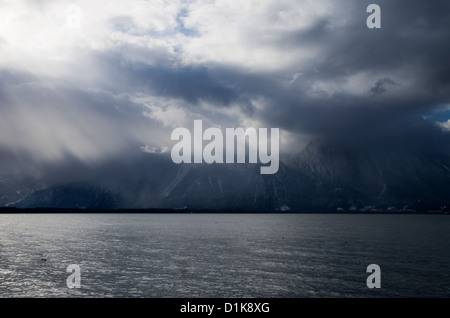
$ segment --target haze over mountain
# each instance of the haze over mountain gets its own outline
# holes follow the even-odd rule
[[[19,200],[10,205],[22,208],[49,207],[54,208],[89,208],[96,209],[145,208],[245,210],[261,211],[421,211],[450,210],[450,157],[433,153],[413,153],[395,152],[379,149],[356,150],[327,142],[314,141],[310,143],[298,154],[282,164],[278,173],[274,175],[260,175],[258,165],[252,164],[207,165],[203,164],[173,164],[168,156],[143,154],[128,166],[115,162],[91,178],[34,191],[24,192]]]

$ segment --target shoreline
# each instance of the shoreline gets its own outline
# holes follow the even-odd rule
[[[378,211],[349,211],[345,210],[341,211],[276,211],[240,210],[229,209],[225,210],[213,209],[161,209],[157,208],[145,209],[92,209],[62,208],[26,208],[0,207],[0,214],[321,214],[342,215],[346,214],[357,215],[431,215],[450,215],[450,211],[386,211],[382,210]]]

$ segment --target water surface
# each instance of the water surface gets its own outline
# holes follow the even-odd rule
[[[0,214],[0,297],[450,297],[450,216],[441,215],[254,214]],[[366,285],[366,269],[369,264],[378,264],[381,268],[381,289],[369,289]],[[69,274],[65,271],[69,264],[78,264],[81,269],[81,289],[69,289],[65,283]]]

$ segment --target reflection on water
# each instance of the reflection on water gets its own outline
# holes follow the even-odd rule
[[[416,297],[450,297],[450,217],[443,215],[338,215],[316,214],[77,214],[0,214],[0,297],[7,297]],[[366,266],[377,263],[381,268],[382,289],[368,289],[366,285]],[[69,274],[65,271],[69,264],[78,264],[81,268],[81,289],[69,289],[65,283]]]

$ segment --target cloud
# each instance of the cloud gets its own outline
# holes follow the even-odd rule
[[[89,161],[112,155],[117,152],[124,151],[149,139],[155,132],[163,129],[159,124],[141,115],[144,110],[142,106],[131,101],[127,95],[114,95],[110,93],[100,91],[75,89],[53,83],[30,82],[17,85],[9,85],[1,91],[2,106],[0,110],[0,144],[19,153],[26,153],[35,160],[54,161],[63,160],[67,156],[73,156],[81,160]]]
[[[392,79],[388,78],[384,78],[377,81],[374,86],[370,89],[370,92],[374,95],[380,95],[386,92],[387,89],[385,88],[386,84],[395,85],[395,83]]]
[[[148,153],[159,154],[166,153],[170,150],[169,147],[165,146],[161,147],[155,147],[147,145],[145,145],[140,148],[142,152]]]
[[[377,1],[382,11],[382,29],[366,28],[366,7],[372,1],[300,1],[294,0],[234,1],[76,1],[79,11],[79,28],[72,27],[68,21],[73,18],[72,1],[33,1],[20,0],[0,2],[0,156],[12,164],[14,157],[35,164],[62,162],[72,159],[87,163],[103,161],[115,156],[126,156],[132,151],[157,152],[170,146],[170,133],[173,128],[192,125],[194,119],[202,119],[206,125],[221,127],[276,127],[282,130],[281,152],[297,152],[311,138],[331,139],[355,145],[384,145],[399,149],[407,144],[412,149],[448,149],[448,112],[437,121],[434,114],[450,103],[450,48],[449,39],[450,5],[446,0],[437,0],[431,5],[421,1]]]

